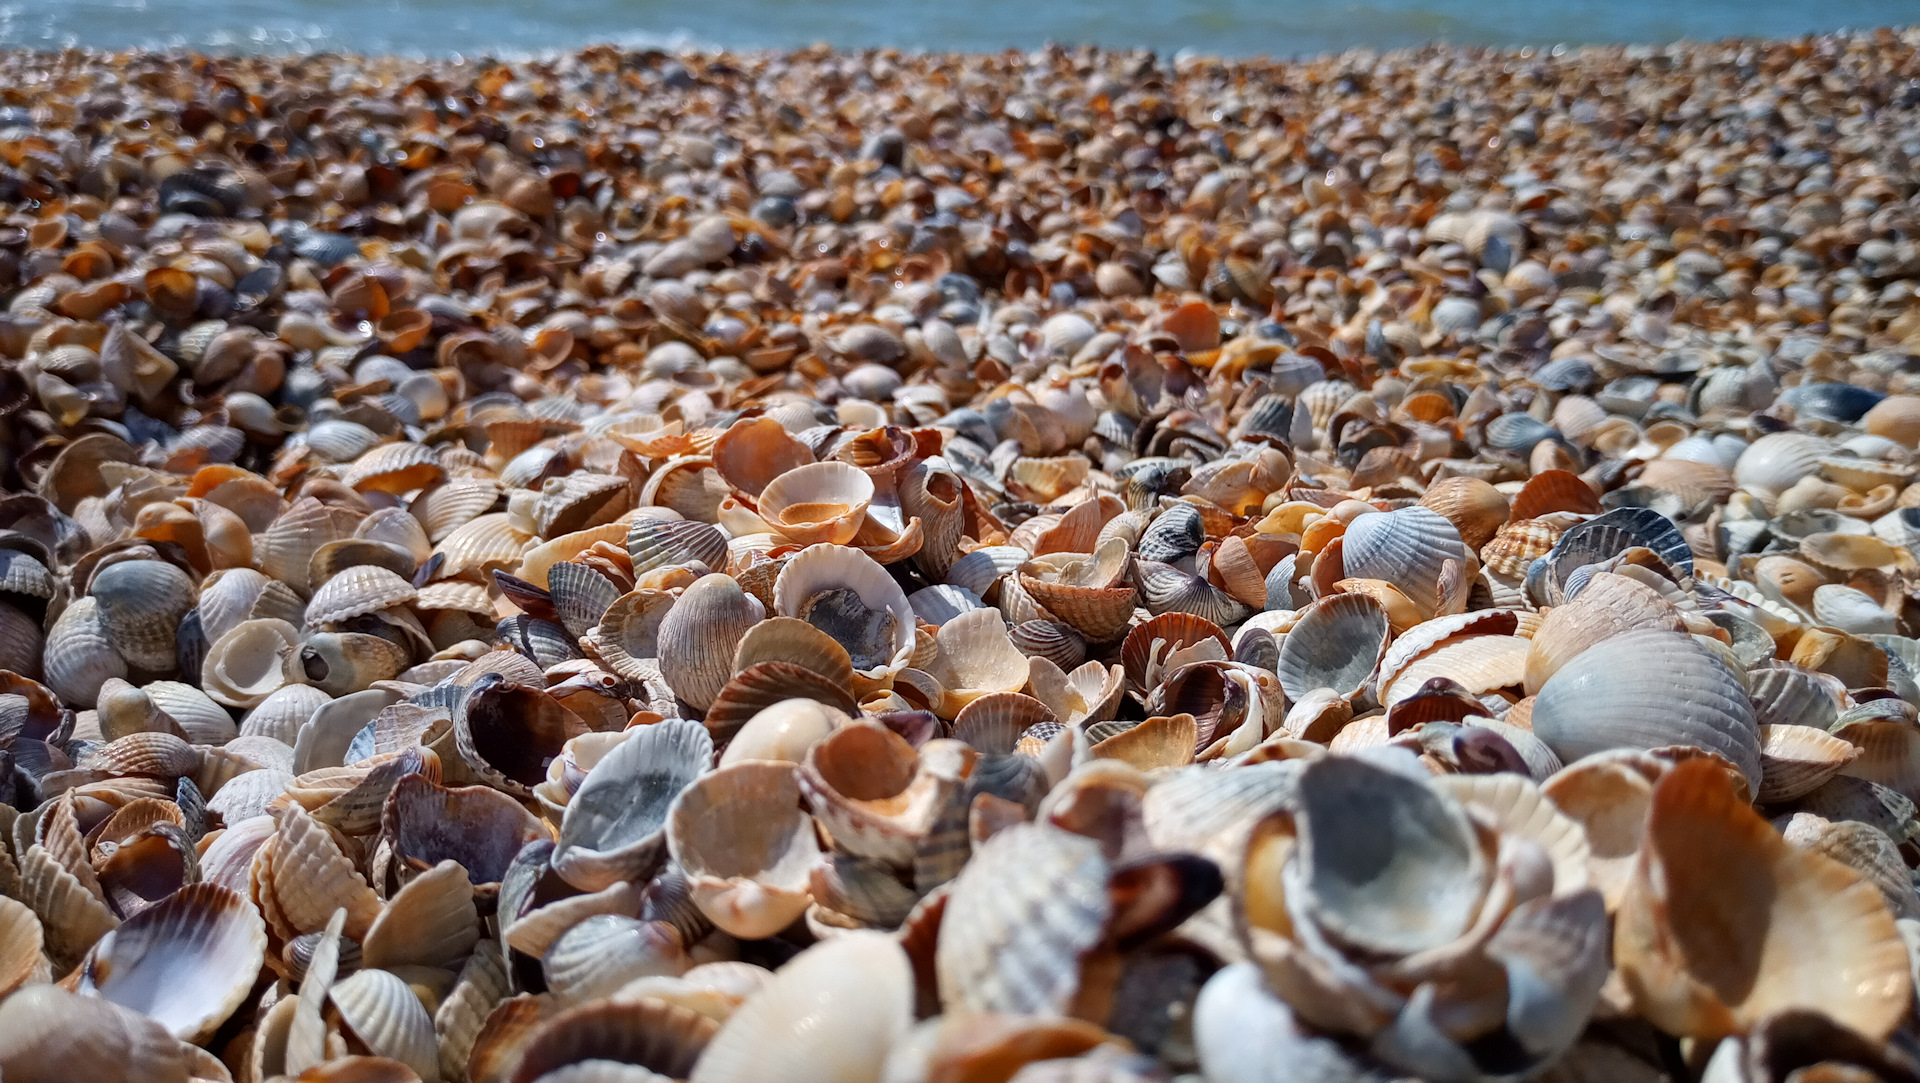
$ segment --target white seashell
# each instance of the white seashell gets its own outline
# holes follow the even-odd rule
[[[386,1057],[406,1065],[428,1083],[434,1083],[440,1078],[437,1047],[432,1019],[405,980],[385,970],[363,969],[333,984],[326,995],[340,1013],[341,1020],[375,1056]]]
[[[914,643],[915,617],[902,589],[880,564],[859,550],[829,545],[811,545],[788,560],[781,570],[774,585],[774,607],[778,615],[799,618],[826,632],[849,651],[856,673],[873,681],[890,677],[906,665]]]
[[[78,989],[154,1018],[183,1041],[200,1042],[209,1037],[250,994],[268,942],[264,922],[247,897],[225,887],[204,883],[185,887],[129,919],[97,942],[81,969]]]
[[[782,1083],[878,1083],[889,1051],[913,1025],[914,982],[907,955],[890,935],[859,930],[813,946],[783,965],[763,988],[752,994],[716,1033],[690,1075],[691,1083],[764,1083],[768,1066],[778,1064]]]
[[[1464,573],[1473,558],[1452,523],[1432,509],[1417,505],[1395,511],[1360,515],[1349,524],[1343,536],[1341,554],[1347,578],[1379,579],[1394,585],[1418,608],[1423,618],[1434,616],[1439,599],[1437,586],[1445,560],[1457,561]]]
[[[1778,432],[1761,437],[1741,452],[1734,466],[1734,479],[1739,486],[1769,494],[1780,494],[1818,469],[1822,458],[1832,453],[1833,445],[1826,439],[1801,432]]]

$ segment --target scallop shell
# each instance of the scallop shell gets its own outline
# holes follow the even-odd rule
[[[679,934],[672,925],[661,921],[645,921],[622,914],[595,914],[570,927],[549,945],[541,961],[551,991],[564,1003],[577,1004],[609,996],[633,982],[649,977],[671,977],[684,973],[691,965]]]
[[[1485,546],[1499,528],[1508,521],[1510,514],[1509,499],[1489,483],[1478,479],[1462,477],[1451,477],[1434,482],[1421,497],[1420,504],[1437,512],[1451,522],[1465,544],[1475,550]]]
[[[354,458],[341,474],[341,480],[356,490],[385,492],[399,495],[423,488],[440,480],[443,475],[437,455],[432,448],[412,442],[396,442],[375,447]]]
[[[363,965],[377,969],[410,965],[448,967],[465,958],[479,940],[480,929],[473,888],[463,868],[455,861],[445,860],[407,882],[386,904],[370,926],[361,950]]]
[[[285,510],[262,532],[254,538],[254,565],[268,577],[283,583],[303,595],[311,589],[310,568],[314,553],[325,544],[350,538],[363,516],[349,509],[327,505],[311,497],[303,497]]]
[[[455,530],[491,510],[500,500],[503,491],[497,482],[480,478],[458,478],[431,486],[419,494],[409,503],[408,510],[419,522],[431,543],[436,545],[446,540]]]
[[[1734,466],[1734,480],[1739,486],[1771,494],[1781,493],[1818,469],[1822,458],[1832,453],[1833,445],[1823,438],[1799,432],[1780,432],[1766,435],[1755,441],[1742,452]]]
[[[709,707],[733,672],[733,659],[738,645],[765,614],[760,600],[744,592],[732,577],[713,573],[693,582],[672,605],[658,627],[657,640],[662,677],[680,698],[702,712]]]
[[[1081,959],[1102,939],[1111,907],[1106,888],[1110,868],[1096,841],[1048,826],[1021,824],[1000,831],[982,844],[954,882],[939,934],[936,963],[941,1003],[949,1010],[1068,1014],[1081,985]]]
[[[263,921],[244,895],[210,883],[185,887],[127,920],[96,943],[81,968],[78,989],[155,1019],[183,1041],[201,1042],[211,1035],[250,993],[268,941]]]
[[[534,541],[533,535],[514,527],[506,513],[490,513],[475,517],[449,532],[436,545],[435,554],[443,560],[438,576],[444,578],[478,575],[515,568]]]
[[[64,701],[82,707],[94,707],[100,689],[108,679],[128,677],[127,664],[113,646],[99,613],[97,599],[88,597],[77,599],[64,610],[47,633],[44,655],[47,685]]]
[[[1351,522],[1342,538],[1342,556],[1346,577],[1378,579],[1394,584],[1427,616],[1433,615],[1440,601],[1437,586],[1444,561],[1454,560],[1464,568],[1473,560],[1452,524],[1432,509],[1417,506],[1393,511],[1359,516]]]
[[[188,1083],[187,1047],[171,1036],[161,1024],[137,1013],[64,991],[54,985],[34,985],[19,990],[0,1005],[0,1067],[9,1078],[33,1081],[84,1079],[112,1083]]]
[[[271,845],[270,859],[256,857],[254,894],[275,936],[281,940],[324,929],[336,909],[346,910],[345,935],[363,942],[368,927],[380,911],[380,902],[328,831],[296,804],[279,813],[279,833]]]
[[[1610,748],[1656,748],[1686,744],[1714,752],[1733,763],[1756,791],[1761,779],[1760,740],[1751,702],[1737,676],[1717,657],[1688,636],[1668,631],[1643,630],[1621,633],[1581,653],[1555,673],[1535,698],[1531,718],[1533,732],[1567,764]]]
[[[1675,767],[1654,789],[1645,845],[1620,910],[1615,941],[1616,963],[1639,1012],[1670,1033],[1711,1038],[1744,1030],[1770,1013],[1796,1007],[1817,1010],[1873,1039],[1883,1038],[1904,1018],[1911,987],[1905,948],[1879,892],[1853,871],[1826,857],[1792,848],[1734,794],[1721,771],[1709,763],[1694,760]],[[1756,897],[1749,886],[1757,882],[1768,889]]]
[[[1352,697],[1364,689],[1386,650],[1389,636],[1388,618],[1377,601],[1363,594],[1342,594],[1323,599],[1307,609],[1281,642],[1277,673],[1288,698],[1299,700],[1318,688],[1330,688],[1343,697]]]
[[[1750,693],[1755,706],[1756,719],[1762,725],[1784,725],[1803,726],[1824,732],[1832,729],[1839,716],[1838,697],[1844,694],[1844,688],[1831,678],[1789,663],[1774,662],[1750,671]]]
[[[697,561],[713,571],[726,567],[727,535],[712,524],[683,519],[662,519],[643,516],[635,519],[627,531],[625,545],[632,558],[633,574],[640,575],[658,568],[684,565]]]

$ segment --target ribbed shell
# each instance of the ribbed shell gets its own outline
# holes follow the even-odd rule
[[[1760,736],[1746,689],[1720,659],[1685,634],[1658,630],[1624,632],[1582,653],[1555,673],[1535,698],[1531,718],[1534,733],[1566,763],[1613,748],[1651,749],[1675,745],[1690,745],[1718,753],[1736,765],[1756,792],[1761,781]]]
[[[310,626],[343,622],[355,617],[410,603],[416,598],[416,591],[411,583],[386,568],[372,565],[358,565],[344,570],[327,580],[316,589],[305,611],[305,623]]]
[[[733,673],[733,658],[740,642],[765,614],[760,601],[742,590],[736,581],[725,574],[709,574],[691,584],[673,604],[660,623],[657,638],[662,676],[678,697],[704,712]]]
[[[65,609],[46,635],[45,672],[47,685],[66,703],[85,708],[94,706],[102,684],[110,678],[127,678],[127,664],[113,647],[100,618],[96,598],[86,597],[76,600]]]
[[[1464,571],[1472,557],[1452,524],[1433,509],[1415,506],[1391,512],[1363,514],[1352,521],[1343,535],[1342,557],[1347,578],[1381,579],[1399,588],[1419,609],[1423,616],[1432,616],[1438,604],[1437,583],[1445,560],[1456,560]]]
[[[728,536],[715,525],[694,520],[642,517],[636,519],[628,529],[626,545],[633,562],[633,572],[637,577],[657,568],[676,566],[698,561],[714,572],[725,569]]]
[[[767,983],[747,998],[715,1035],[689,1077],[692,1083],[762,1083],[769,1066],[777,1063],[783,1083],[841,1083],[848,1080],[879,1080],[888,1054],[913,1024],[914,976],[910,959],[891,935],[860,930],[815,945],[783,965]]]
[[[326,996],[340,1012],[341,1020],[374,1054],[401,1062],[429,1081],[439,1079],[438,1051],[432,1019],[406,981],[388,971],[365,968],[332,985]]]
[[[1289,700],[1299,700],[1318,688],[1330,688],[1343,697],[1351,697],[1364,688],[1386,649],[1390,630],[1386,614],[1377,601],[1364,594],[1340,594],[1318,601],[1308,608],[1281,642],[1276,671]]]
[[[208,1037],[250,993],[268,942],[261,916],[245,897],[224,887],[204,883],[188,886],[136,914],[96,943],[81,971],[80,989],[158,1020],[183,1041],[198,1042]]]
[[[1824,438],[1800,432],[1778,432],[1761,437],[1742,452],[1734,467],[1734,480],[1741,487],[1754,489],[1777,495],[1817,470],[1821,458],[1833,452],[1833,444]]]
[[[947,1010],[1061,1014],[1069,1008],[1081,985],[1080,958],[1100,941],[1112,906],[1107,890],[1109,866],[1096,841],[1046,825],[1017,824],[995,834],[976,850],[973,858],[954,881],[939,935],[935,961],[941,1003]]]
[[[180,623],[196,601],[193,583],[182,570],[161,560],[116,562],[98,573],[89,588],[98,606],[98,619],[111,644],[132,667],[151,672],[165,672],[174,669],[175,645]]]

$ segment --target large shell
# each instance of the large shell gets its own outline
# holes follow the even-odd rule
[[[770,762],[740,762],[698,778],[675,798],[667,833],[669,851],[686,876],[696,905],[723,931],[745,938],[769,937],[797,919],[812,901],[807,890],[808,874],[820,855],[811,820],[801,808],[796,766]]]
[[[1107,891],[1109,867],[1096,841],[1044,825],[1015,825],[988,838],[954,882],[940,930],[936,960],[941,1002],[950,1010],[1068,1014],[1080,989],[1082,958],[1102,939],[1111,905]]]
[[[1734,480],[1739,486],[1773,494],[1781,493],[1817,470],[1822,458],[1832,453],[1833,445],[1823,438],[1800,432],[1780,432],[1761,437],[1743,451],[1734,467]]]
[[[340,1014],[341,1022],[375,1055],[401,1062],[429,1083],[439,1080],[438,1058],[432,1019],[404,979],[381,969],[363,969],[333,984],[325,994]]]
[[[808,750],[799,778],[804,798],[839,850],[900,867],[914,861],[916,842],[929,831],[959,785],[968,762],[957,742],[929,743],[917,751],[896,733],[876,723],[860,722],[840,729]]]
[[[664,843],[664,832],[675,798],[709,767],[714,750],[705,726],[682,720],[667,720],[641,729],[595,764],[568,803],[553,861],[554,869],[581,890],[598,890],[622,879],[642,876],[657,866]]]
[[[98,619],[110,642],[131,667],[148,672],[172,671],[175,655],[175,641],[181,621],[196,602],[192,581],[178,568],[161,560],[122,561],[102,569],[89,586],[98,606]]]
[[[1352,697],[1364,689],[1386,649],[1390,632],[1387,615],[1378,602],[1364,594],[1337,594],[1314,603],[1301,616],[1281,642],[1276,672],[1289,699],[1300,700],[1318,688],[1330,688],[1339,696]]]
[[[416,596],[414,585],[387,568],[366,564],[348,568],[328,579],[316,589],[306,608],[304,621],[310,626],[340,623],[356,617],[412,602]]]
[[[72,994],[52,985],[36,985],[20,990],[0,1004],[0,1068],[8,1079],[37,1083],[54,1083],[82,1079],[104,1083],[188,1083],[187,1048],[157,1022],[134,1012]]]
[[[872,932],[851,932],[806,950],[778,970],[772,980],[746,999],[714,1036],[689,1077],[692,1083],[760,1083],[769,1064],[782,1064],[781,1076],[790,1083],[842,1083],[849,1080],[878,1081],[889,1051],[913,1023],[914,977],[908,957],[891,936]]]
[[[1681,763],[1655,787],[1646,840],[1619,914],[1615,942],[1617,965],[1638,1011],[1670,1033],[1709,1039],[1744,1031],[1773,1012],[1799,1007],[1821,1012],[1870,1038],[1881,1039],[1905,1018],[1912,989],[1903,942],[1878,891],[1855,872],[1830,859],[1789,845],[1733,793],[1723,773],[1709,762]]]
[[[804,545],[820,543],[843,545],[853,540],[866,518],[867,509],[874,497],[874,481],[860,469],[837,460],[801,465],[774,478],[759,495],[759,514],[768,524],[794,542]]]
[[[1391,512],[1362,515],[1352,520],[1343,536],[1341,553],[1347,577],[1377,579],[1393,584],[1418,607],[1423,616],[1433,616],[1439,601],[1438,584],[1444,563],[1450,559],[1465,569],[1473,558],[1452,523],[1431,508],[1415,506]]]
[[[1686,628],[1680,612],[1655,589],[1625,576],[1602,572],[1593,576],[1574,600],[1551,609],[1531,637],[1524,687],[1528,694],[1537,694],[1552,675],[1579,653],[1612,636],[1626,631],[1653,629],[1678,632]]]
[[[142,1013],[164,1024],[172,1034],[190,1043],[205,1040],[250,993],[268,942],[264,922],[247,899],[234,891],[212,884],[195,884],[138,913],[102,938],[92,949],[80,973],[79,990]]]
[[[778,615],[799,618],[827,633],[847,649],[857,673],[872,680],[888,677],[904,667],[912,649],[916,620],[903,590],[879,563],[858,550],[829,545],[813,545],[786,561],[774,585],[774,606]]]
[[[47,685],[64,701],[83,707],[92,707],[103,685],[108,679],[128,677],[128,665],[115,649],[100,617],[97,599],[88,597],[75,600],[59,617],[47,634],[44,654]]]
[[[1566,763],[1612,748],[1650,749],[1687,744],[1719,754],[1736,766],[1756,791],[1761,781],[1760,737],[1746,689],[1720,658],[1682,633],[1644,630],[1623,633],[1585,651],[1555,673],[1535,698],[1531,716],[1534,733]]]

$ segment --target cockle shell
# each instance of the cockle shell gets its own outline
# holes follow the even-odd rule
[[[1444,561],[1454,560],[1464,568],[1473,559],[1452,523],[1430,508],[1416,506],[1392,512],[1361,515],[1351,522],[1342,538],[1341,554],[1347,577],[1378,579],[1394,584],[1427,616],[1433,615],[1439,603],[1438,584]]]
[[[673,603],[658,627],[657,640],[662,677],[678,696],[701,711],[708,708],[732,674],[734,654],[743,637],[764,617],[761,601],[744,592],[732,577],[715,573],[695,581]]]
[[[812,901],[806,890],[808,872],[820,856],[811,822],[801,809],[796,766],[747,760],[700,777],[677,796],[668,822],[667,841],[670,854],[687,876],[695,904],[725,932],[750,939],[771,935],[796,920]]]
[[[129,919],[94,945],[80,971],[79,990],[140,1012],[166,1025],[171,1033],[187,1042],[205,1040],[248,995],[268,942],[263,921],[246,898],[229,889],[208,883],[185,887]]]
[[[791,1083],[877,1083],[888,1052],[913,1023],[913,972],[907,956],[889,935],[871,932],[853,932],[807,949],[780,969],[766,985],[750,996],[716,1033],[690,1074],[691,1083],[747,1083],[761,1079],[767,1063],[781,1063]]]
[[[817,544],[801,551],[784,564],[776,581],[774,607],[778,615],[799,618],[827,633],[848,650],[856,673],[871,680],[885,679],[904,667],[913,645],[914,616],[903,591],[882,566],[857,550]]]
[[[1535,698],[1531,718],[1534,732],[1567,764],[1610,748],[1656,748],[1689,744],[1725,756],[1757,790],[1761,780],[1760,739],[1752,704],[1740,681],[1719,658],[1682,633],[1657,630],[1623,632],[1585,651],[1557,671]]]
[[[1282,641],[1276,671],[1288,697],[1297,701],[1318,688],[1330,688],[1342,696],[1352,697],[1365,687],[1388,644],[1389,628],[1386,614],[1377,601],[1364,594],[1339,594],[1320,600],[1306,610]]]
[[[562,877],[583,890],[599,890],[621,879],[642,875],[657,865],[665,842],[664,834],[675,798],[709,767],[714,747],[703,725],[679,720],[668,720],[645,727],[597,762],[568,802],[552,864]]]
[[[1903,944],[1878,890],[1836,861],[1791,847],[1735,796],[1722,771],[1696,760],[1676,766],[1654,789],[1646,840],[1620,911],[1615,940],[1616,962],[1637,1010],[1671,1033],[1710,1038],[1743,1031],[1773,1011],[1799,1006],[1816,1009],[1874,1039],[1887,1034],[1905,1015],[1912,988]]]

